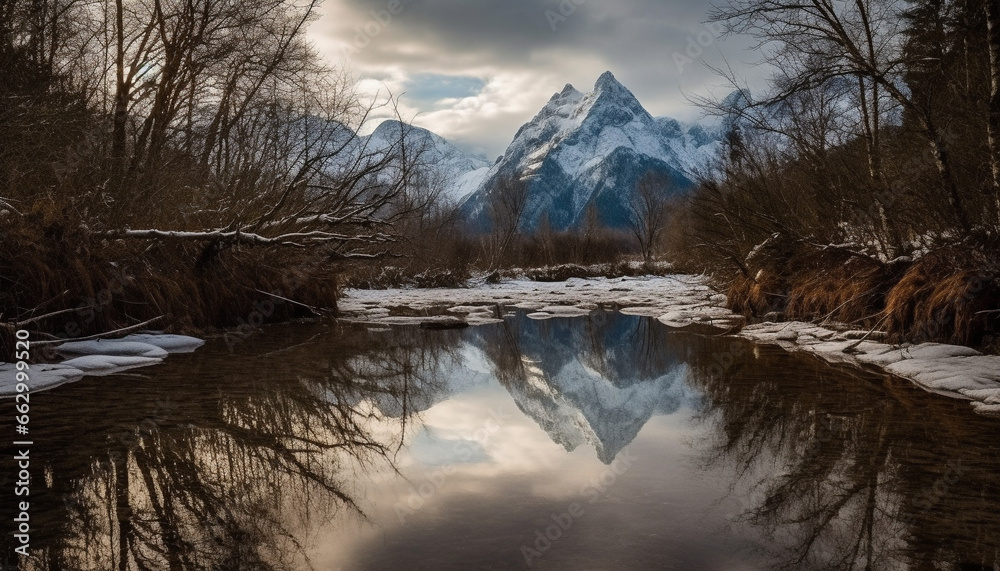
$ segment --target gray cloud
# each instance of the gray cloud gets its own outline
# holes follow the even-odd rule
[[[723,57],[759,84],[761,73],[746,64],[756,56],[745,51],[750,43],[737,37],[718,42],[703,23],[711,5],[700,0],[397,0],[327,0],[326,15],[313,25],[312,32],[319,48],[333,59],[348,53],[351,67],[360,78],[373,78],[406,87],[406,77],[422,74],[482,79],[487,85],[478,101],[463,101],[460,96],[437,105],[424,99],[410,102],[418,123],[438,131],[444,136],[495,155],[501,151],[521,123],[529,119],[553,93],[569,82],[586,91],[601,73],[610,68],[653,114],[667,114],[691,120],[699,113],[685,101],[685,94],[702,94],[721,81],[702,63],[686,62],[680,71],[675,55],[703,57],[713,65],[720,65]],[[447,112],[447,104],[455,105],[454,113]]]

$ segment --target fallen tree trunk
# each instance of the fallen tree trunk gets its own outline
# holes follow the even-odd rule
[[[256,233],[237,230],[175,231],[152,229],[131,230],[127,229],[97,233],[96,235],[104,238],[115,239],[164,240],[187,241],[215,241],[220,243],[304,248],[311,245],[339,243],[383,244],[395,242],[396,238],[388,234],[350,235],[320,231],[296,232],[270,237]],[[370,255],[350,254],[341,254],[346,257],[356,256],[367,259]]]

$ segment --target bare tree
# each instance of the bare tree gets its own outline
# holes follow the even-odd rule
[[[631,231],[637,240],[645,264],[652,264],[661,235],[666,229],[669,217],[667,197],[670,189],[671,183],[667,177],[653,172],[648,172],[640,179],[629,202],[630,216],[628,222]]]
[[[0,248],[0,265],[20,268],[0,282],[0,311],[18,323],[32,318],[40,333],[55,322],[36,319],[78,304],[111,280],[101,267],[137,263],[128,271],[180,286],[224,289],[235,311],[212,310],[207,297],[189,306],[193,323],[223,326],[254,302],[256,292],[286,290],[282,278],[293,265],[309,276],[293,287],[306,306],[336,307],[338,262],[403,255],[398,245],[415,226],[402,223],[410,217],[420,218],[441,191],[433,179],[422,175],[421,152],[401,131],[376,140],[359,134],[374,118],[396,113],[394,97],[382,93],[375,101],[362,100],[349,76],[328,68],[305,37],[306,25],[315,16],[316,0],[262,0],[256,3],[207,0],[8,0],[0,5],[0,106],[0,139],[10,142],[0,151],[0,232],[28,243],[45,241],[45,254],[33,257],[38,269],[63,274],[33,291],[6,286],[28,281],[28,249]],[[147,319],[179,314],[172,306],[180,296],[159,296],[152,285],[128,290],[127,297],[150,314],[110,310],[88,325],[87,335],[113,331]],[[64,269],[74,268],[80,275],[69,278]],[[47,223],[25,223],[32,216]],[[235,287],[249,293],[232,296]]]
[[[499,267],[520,230],[528,200],[528,185],[526,181],[511,177],[501,177],[490,192],[488,206],[491,225],[491,233],[487,242],[487,266],[490,271],[494,271]]]
[[[904,47],[901,41],[903,16],[907,5],[899,0],[811,0],[795,3],[767,0],[739,0],[729,7],[714,11],[712,19],[725,23],[731,32],[752,34],[769,47],[770,60],[783,74],[780,91],[769,101],[780,101],[792,93],[814,87],[839,78],[856,78],[862,98],[866,139],[870,152],[872,175],[879,176],[878,111],[876,107],[884,92],[916,120],[930,145],[943,190],[959,227],[967,232],[973,227],[955,176],[949,146],[931,109],[914,98],[905,86],[904,75],[908,68]]]

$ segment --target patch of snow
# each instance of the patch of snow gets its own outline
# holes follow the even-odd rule
[[[189,353],[204,345],[205,341],[194,337],[156,333],[135,333],[119,339],[104,339],[66,342],[56,347],[56,353],[69,359],[59,364],[30,364],[28,385],[33,392],[51,389],[67,383],[78,381],[86,376],[108,376],[136,368],[159,364],[170,354]],[[0,398],[11,397],[16,394],[16,371],[13,364],[0,363]]]
[[[64,361],[62,365],[77,369],[89,376],[108,376],[136,368],[154,365],[162,363],[162,359],[149,357],[133,356],[88,355]]]
[[[594,308],[585,308],[577,306],[544,306],[536,315],[544,315],[544,318],[554,318],[559,317],[564,318],[579,317],[583,317],[591,314]]]
[[[77,356],[98,355],[154,358],[161,359],[167,356],[168,352],[164,349],[149,343],[99,339],[98,340],[71,342],[64,343],[55,348],[55,352],[62,356]]]
[[[448,313],[466,314],[483,313],[484,310],[484,306],[456,306],[447,309]],[[489,310],[489,308],[485,308],[485,309]]]
[[[74,382],[83,378],[85,374],[82,370],[65,364],[32,364],[26,372],[28,376],[26,384],[31,392],[35,392],[54,388],[63,384]],[[18,383],[16,366],[14,364],[0,363],[0,398],[10,398],[19,393],[16,389]]]
[[[668,277],[652,276],[612,278],[573,279],[562,282],[535,282],[522,279],[470,288],[432,289],[347,290],[340,304],[340,310],[353,321],[376,323],[401,322],[398,318],[388,318],[388,308],[403,306],[418,312],[445,312],[459,315],[478,306],[479,312],[470,315],[485,315],[484,305],[523,309],[545,318],[556,316],[583,316],[602,306],[625,307],[628,314],[658,317],[672,311],[686,311],[692,322],[713,324],[722,328],[729,328],[743,319],[720,307],[713,299],[718,300],[718,294],[706,285],[702,277],[677,275]],[[492,323],[496,320],[473,322],[467,319],[470,324]],[[375,313],[374,308],[382,308],[383,314]]]
[[[191,353],[205,344],[204,340],[189,336],[165,334],[148,333],[130,334],[120,339],[121,342],[133,342],[149,344],[160,348],[171,354],[178,354]]]
[[[971,399],[977,412],[987,412],[991,406],[995,405],[1000,394],[1000,356],[986,356],[968,347],[932,343],[899,346],[873,341],[858,341],[852,332],[843,333],[808,323],[790,322],[780,324],[768,323],[751,325],[743,329],[741,335],[756,342],[777,345],[787,350],[809,352],[829,362],[865,366],[874,366],[900,377],[908,379],[926,390],[954,398]]]

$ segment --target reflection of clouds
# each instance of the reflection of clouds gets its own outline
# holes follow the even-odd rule
[[[460,353],[462,357],[463,366],[473,372],[488,376],[492,376],[488,362],[488,358],[482,350],[470,343],[463,343]]]
[[[489,461],[490,457],[480,441],[466,438],[442,438],[433,428],[425,427],[413,440],[408,447],[410,455],[417,464],[430,467],[464,464],[475,464]]]
[[[458,465],[422,507],[401,524],[392,506],[435,472],[432,466],[413,465],[403,473],[408,481],[385,482],[377,508],[371,514],[374,527],[353,531],[349,542],[338,532],[339,546],[313,558],[319,569],[351,562],[362,568],[401,568],[413,562],[441,568],[524,568],[517,547],[529,539],[537,525],[579,501],[585,512],[545,558],[543,563],[561,568],[657,568],[664,561],[678,562],[678,568],[717,569],[767,569],[737,550],[754,539],[734,537],[725,530],[734,507],[726,504],[706,510],[727,486],[724,480],[703,475],[692,460],[689,440],[705,436],[690,425],[691,411],[653,418],[627,450],[634,462],[591,502],[592,496],[584,493],[610,469],[586,449],[568,453],[555,446],[530,418],[514,410],[508,423],[483,446],[492,460],[479,465]],[[509,396],[498,390],[458,396],[456,407],[444,402],[427,412],[428,421],[437,423],[459,418],[466,431],[477,426],[467,415],[469,407],[483,412],[509,403]]]
[[[423,416],[425,424],[444,437],[456,439],[462,438],[476,441],[489,459],[488,463],[463,467],[461,471],[474,471],[479,477],[493,477],[506,474],[531,472],[550,461],[552,454],[562,452],[537,425],[513,406],[506,391],[495,385],[478,390],[461,394],[428,410]],[[499,425],[498,430],[488,431],[491,420]]]

